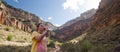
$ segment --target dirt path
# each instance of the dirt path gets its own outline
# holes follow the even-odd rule
[[[60,48],[61,47],[57,46],[54,48],[50,48],[50,51],[47,52],[60,52]]]
[[[0,42],[0,52],[30,52],[31,47],[31,43],[26,43],[14,42],[7,41],[3,42]]]
[[[6,41],[4,42],[0,42],[0,45],[4,45],[9,46],[7,45],[14,46],[27,46],[31,45],[31,43],[23,42],[25,43],[16,42]]]

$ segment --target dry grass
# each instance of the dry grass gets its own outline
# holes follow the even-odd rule
[[[67,42],[70,43],[68,42],[73,43],[78,43],[78,42],[83,40],[85,37],[87,33],[88,32],[84,33],[81,35]]]
[[[7,40],[7,38],[10,33],[13,37],[11,41],[18,42],[31,42],[32,35],[30,33],[22,31],[22,30],[16,28],[10,27],[8,28],[8,26],[2,25],[0,25],[0,42],[8,41]],[[5,30],[8,29],[9,29],[10,30]]]
[[[22,30],[12,27],[3,25],[0,24],[0,52],[30,52],[31,45],[31,41],[32,35],[30,33],[22,31]],[[9,35],[12,35],[12,39],[11,37],[10,42],[8,39]]]

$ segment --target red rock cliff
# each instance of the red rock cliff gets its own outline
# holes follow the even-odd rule
[[[58,37],[58,39],[63,40],[69,40],[76,37],[80,35],[91,26],[91,22],[93,19],[93,15],[95,14],[96,10],[94,9],[92,9],[82,14],[81,15],[81,16],[64,24],[63,26],[59,27],[58,31],[57,29],[56,32],[56,37]]]
[[[96,29],[100,29],[105,27],[111,25],[118,23],[120,23],[120,0],[101,0],[99,7],[99,8],[96,13],[94,17],[94,21],[93,24],[94,22],[94,27],[96,27]]]
[[[36,24],[40,23],[47,24],[48,27],[53,30],[57,28],[52,24],[50,22],[46,22],[42,20],[37,16],[36,15],[25,11],[21,9],[15,8],[12,6],[11,6],[5,2],[4,2],[0,0],[0,5],[1,3],[0,8],[0,24],[2,24],[15,27],[23,30],[26,31],[30,32],[36,30]]]

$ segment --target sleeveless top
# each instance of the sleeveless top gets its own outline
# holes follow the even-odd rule
[[[32,45],[31,52],[47,52],[47,45],[46,36],[44,36],[42,40],[39,42],[35,39],[35,37],[32,38]]]

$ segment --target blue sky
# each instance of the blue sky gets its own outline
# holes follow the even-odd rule
[[[17,8],[20,8],[31,13],[35,14],[45,21],[51,22],[53,24],[57,26],[59,26],[70,20],[75,18],[79,16],[80,16],[81,13],[85,12],[85,11],[93,8],[97,8],[100,1],[101,0],[3,0],[5,1],[9,4]]]

